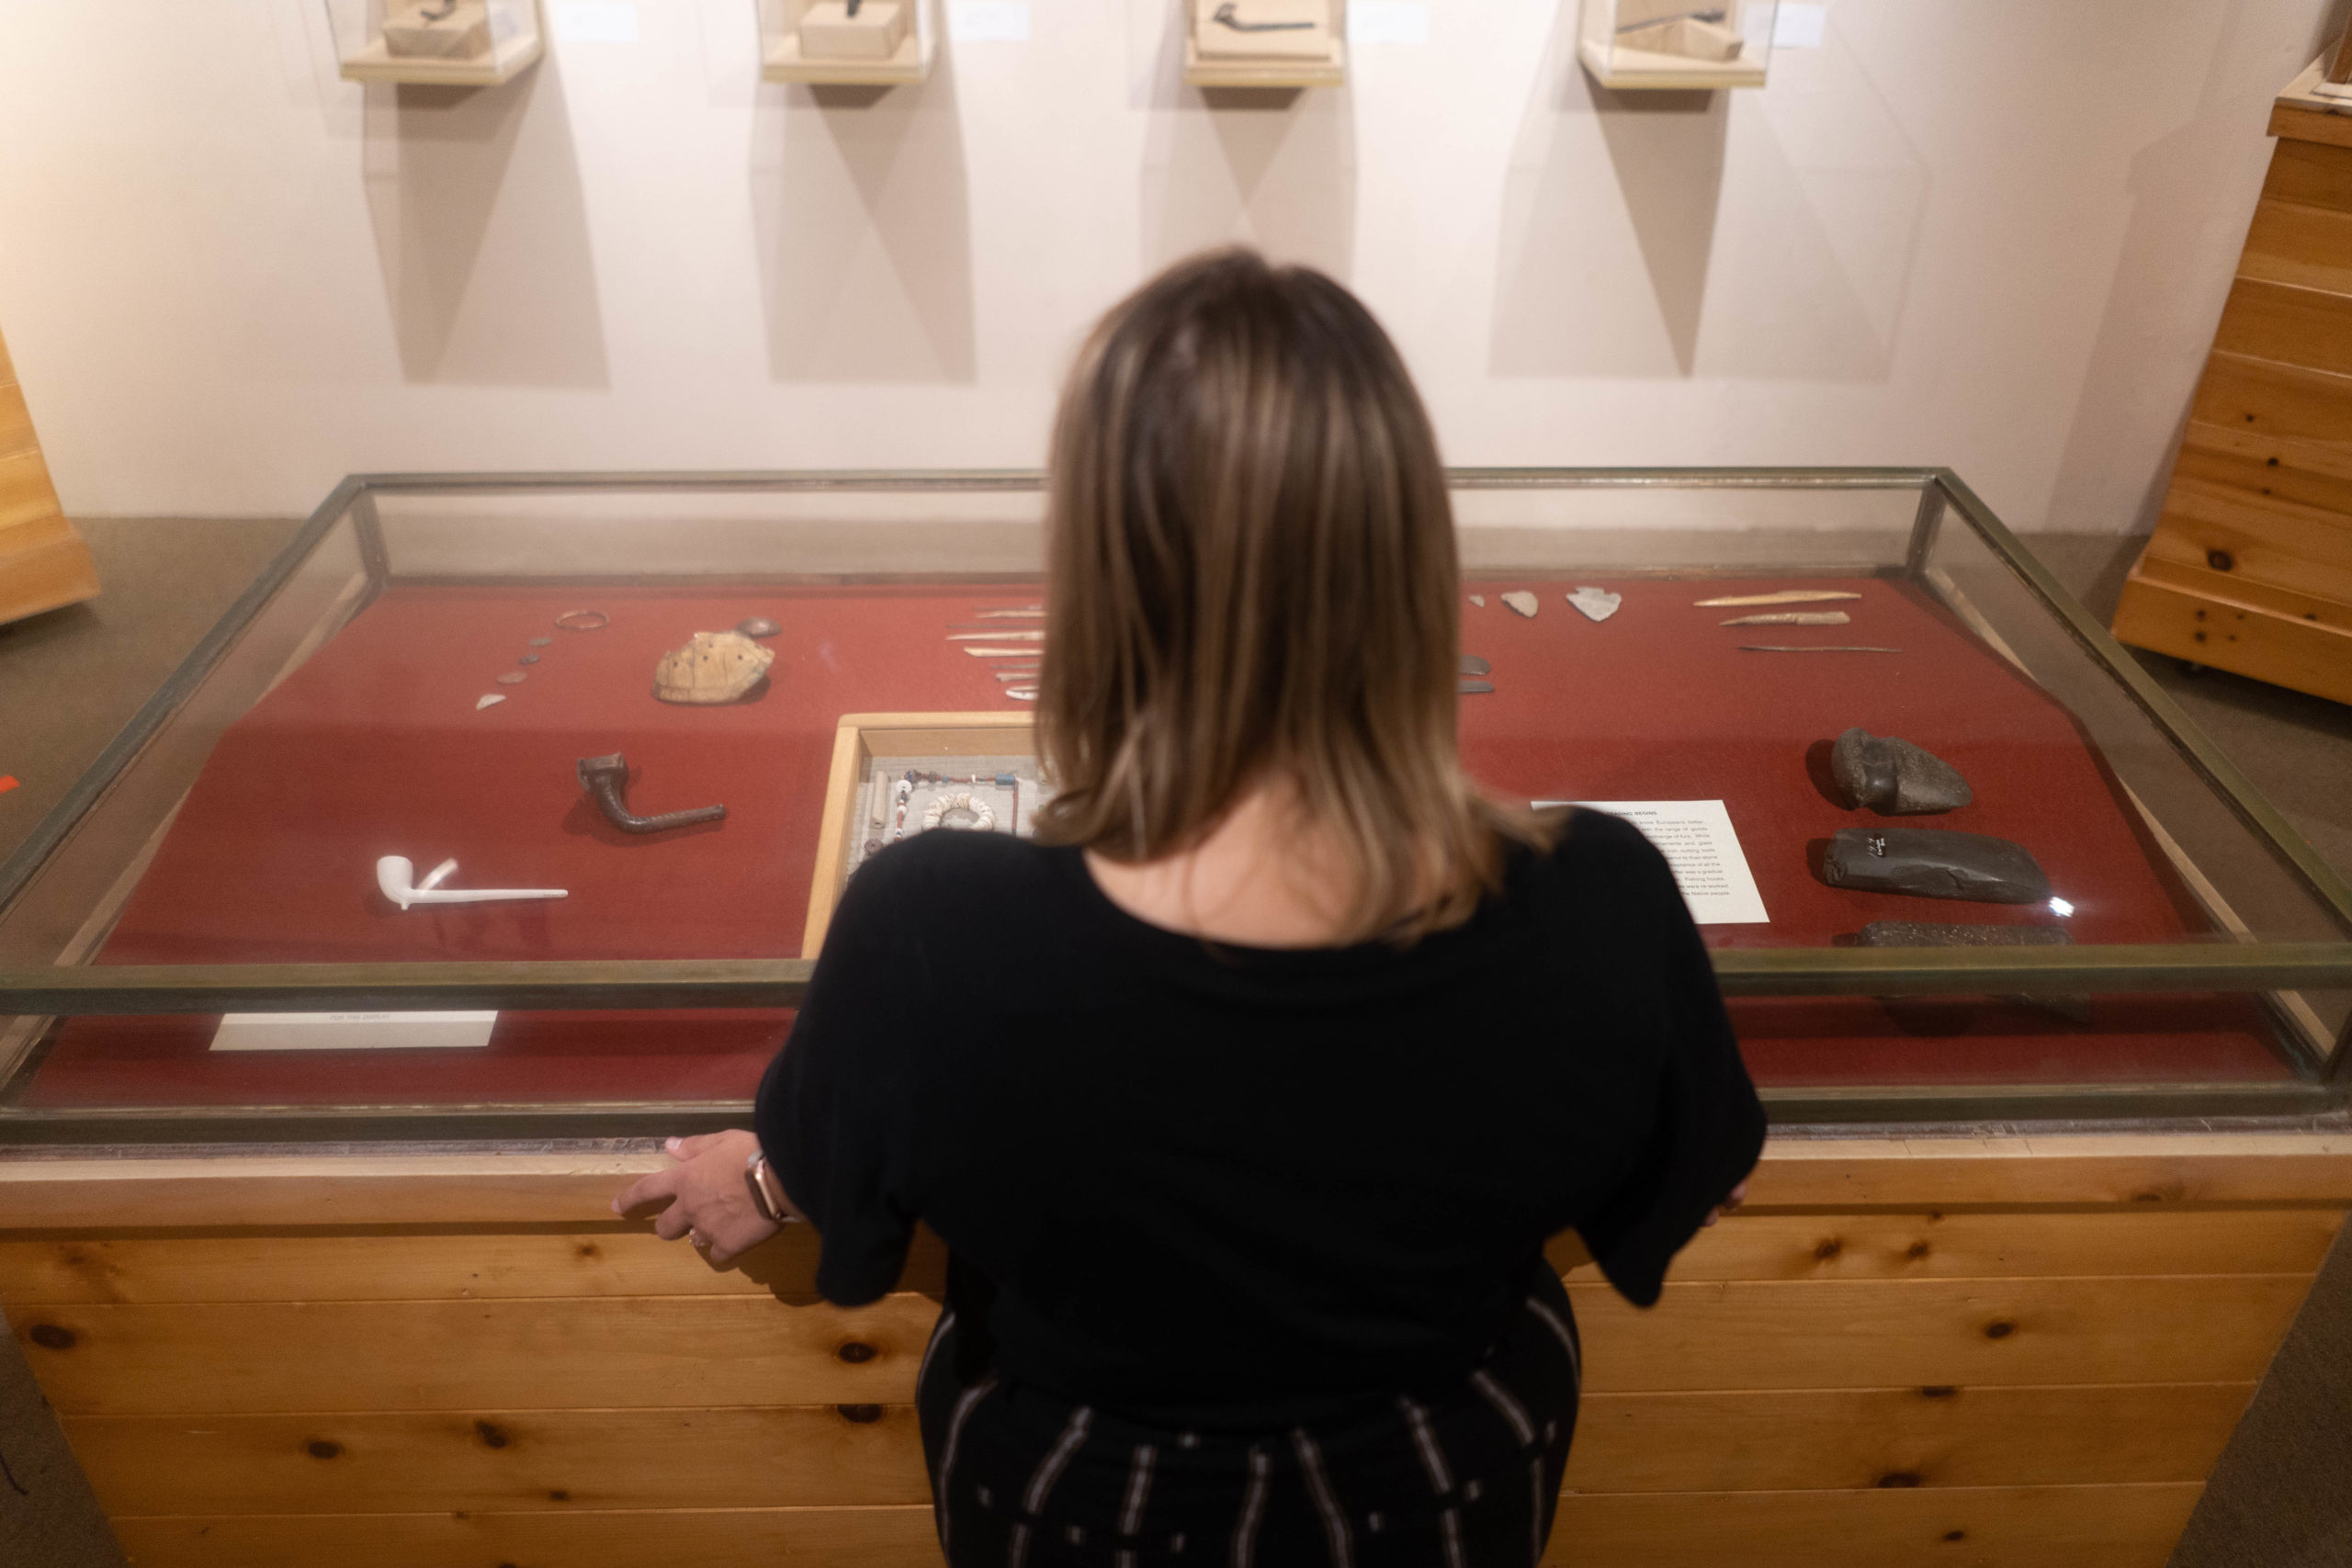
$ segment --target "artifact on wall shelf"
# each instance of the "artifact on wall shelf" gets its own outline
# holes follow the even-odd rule
[[[927,0],[756,0],[762,38],[763,80],[772,82],[880,87],[922,82],[929,74],[935,49],[935,27]]]
[[[510,80],[537,62],[544,52],[545,28],[538,0],[325,0],[343,78],[357,82],[459,86],[493,86]]]
[[[1578,36],[1579,59],[1599,85],[1613,89],[1704,89],[1763,85],[1766,78],[1780,0],[1583,0]]]
[[[1184,81],[1200,87],[1280,88],[1339,85],[1345,82],[1344,6],[1340,0],[1183,0],[1188,11]]]
[[[87,547],[62,512],[5,345],[0,341],[0,625],[96,596],[100,585]]]

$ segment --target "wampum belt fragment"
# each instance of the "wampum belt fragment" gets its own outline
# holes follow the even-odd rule
[[[584,790],[596,802],[607,822],[626,832],[643,834],[724,819],[728,811],[724,805],[674,811],[647,818],[631,814],[625,798],[629,769],[623,754],[613,754],[579,760],[575,768]]]

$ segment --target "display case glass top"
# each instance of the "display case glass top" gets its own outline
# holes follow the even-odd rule
[[[363,1125],[436,1137],[494,1126],[647,1133],[738,1117],[786,1031],[833,899],[866,857],[921,831],[1024,832],[1051,787],[1029,726],[1044,649],[1040,486],[1035,475],[368,477],[348,481],[0,875],[1,1136],[190,1138]],[[1783,1116],[2301,1112],[2340,1096],[2352,991],[2352,896],[1952,475],[1932,470],[1460,472],[1453,484],[1464,570],[1459,726],[1465,766],[1496,796],[1629,815],[1666,848],[1716,962],[1753,1074]]]
[[[511,79],[538,61],[544,51],[544,25],[538,0],[324,0],[343,78],[360,82],[459,86],[496,85]]]
[[[1615,89],[1701,89],[1762,85],[1767,79],[1779,12],[1779,0],[1582,0],[1578,39],[1579,60],[1601,85]]]

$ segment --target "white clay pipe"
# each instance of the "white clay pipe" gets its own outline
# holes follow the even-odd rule
[[[385,897],[403,910],[418,904],[461,904],[512,900],[551,899],[568,897],[568,889],[444,889],[439,885],[458,867],[455,859],[445,860],[418,883],[413,862],[405,856],[388,855],[379,858],[376,866],[379,887]]]

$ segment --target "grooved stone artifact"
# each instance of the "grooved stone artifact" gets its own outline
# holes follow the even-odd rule
[[[1973,947],[2056,946],[2072,944],[2071,935],[2062,927],[2027,925],[1951,924],[1894,920],[1875,920],[1863,925],[1858,936],[1858,945],[1868,947],[1954,946]]]
[[[1904,893],[1934,897],[2020,904],[2039,902],[2050,897],[2048,877],[2024,847],[1996,837],[1939,829],[1846,829],[1832,835],[1821,874],[1830,885],[1864,891]]]
[[[1970,805],[1973,792],[1959,771],[1914,743],[1897,738],[1876,738],[1858,726],[1840,733],[1832,749],[1831,773],[1850,804],[1889,815],[1934,814]]]
[[[655,694],[662,701],[679,704],[712,705],[731,703],[741,698],[767,672],[775,654],[738,631],[697,632],[687,644],[663,656],[655,671]]]
[[[1525,591],[1514,591],[1502,593],[1500,597],[1503,604],[1517,614],[1523,617],[1532,618],[1538,612],[1539,603],[1535,594]]]
[[[607,822],[626,832],[643,834],[724,819],[728,811],[724,805],[674,811],[648,818],[632,814],[625,801],[629,768],[623,754],[617,753],[579,760],[575,769],[585,792],[597,803]]]

